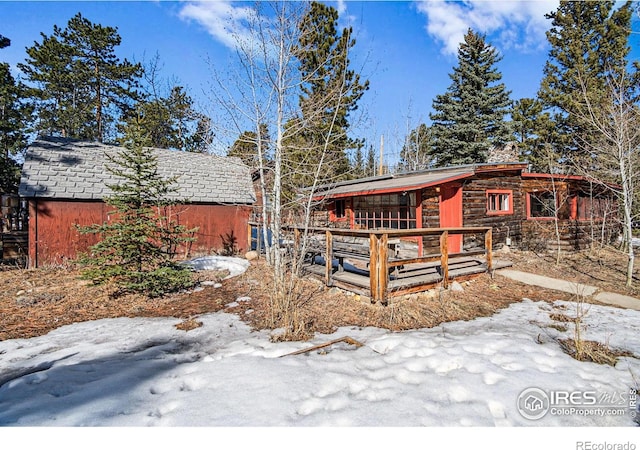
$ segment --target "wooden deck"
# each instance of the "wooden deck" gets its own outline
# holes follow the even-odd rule
[[[387,288],[387,296],[391,297],[425,291],[442,285],[443,276],[440,262],[431,262],[429,263],[417,263],[405,265],[390,273]],[[357,262],[346,261],[341,269],[338,259],[334,259],[332,266],[332,285],[368,297],[372,297],[370,290],[370,271],[357,267]],[[449,266],[448,281],[459,280],[468,280],[488,271],[485,259],[468,256],[460,256],[449,259]],[[325,278],[326,263],[323,257],[317,255],[313,261],[307,261],[303,268],[308,274],[323,279]],[[511,266],[512,262],[501,260],[493,260],[493,269],[497,269]]]
[[[439,228],[359,230],[319,228],[284,227],[290,234],[291,251],[304,248],[304,255],[299,255],[304,261],[302,269],[313,275],[322,277],[327,286],[337,286],[370,297],[371,301],[386,304],[389,297],[428,290],[438,285],[447,288],[451,280],[469,279],[482,273],[491,272],[497,268],[509,266],[507,262],[493,260],[491,227],[455,227]],[[456,253],[449,252],[451,236],[485,235],[479,247]],[[435,253],[424,255],[421,244],[409,250],[402,245],[406,241],[421,242],[426,238],[439,238],[439,247]]]

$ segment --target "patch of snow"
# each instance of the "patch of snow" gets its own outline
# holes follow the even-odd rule
[[[243,274],[248,268],[250,264],[247,260],[241,258],[221,256],[213,255],[215,256],[208,256],[196,258],[188,261],[183,262],[183,264],[187,265],[198,271],[207,270],[212,270],[221,271],[225,270],[229,271],[229,275],[225,279],[231,278]]]
[[[527,388],[536,387],[545,391],[595,392],[599,395],[627,395],[640,377],[640,359],[624,356],[615,367],[576,361],[561,350],[556,338],[571,337],[571,330],[563,332],[551,327],[550,313],[559,310],[570,316],[575,305],[569,302],[548,303],[525,300],[488,317],[450,323],[428,329],[394,332],[372,327],[343,327],[328,335],[318,334],[311,342],[274,342],[271,338],[281,331],[253,331],[235,315],[221,312],[197,316],[203,325],[187,332],[175,329],[176,318],[118,318],[79,323],[59,328],[42,337],[0,341],[0,426],[98,427],[107,426],[147,427],[236,426],[269,427],[481,427],[614,427],[616,440],[635,425],[630,408],[622,415],[549,414],[538,420],[527,420],[517,409],[517,397]],[[640,355],[640,335],[637,331],[640,312],[591,304],[584,320],[584,336]],[[364,343],[363,347],[342,344],[296,355],[290,353],[346,336]],[[507,448],[492,440],[490,449]],[[530,436],[539,449],[540,436]],[[461,448],[479,448],[476,441]],[[455,441],[458,433],[444,438]]]

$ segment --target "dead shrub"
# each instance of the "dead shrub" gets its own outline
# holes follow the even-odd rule
[[[620,357],[634,357],[634,354],[625,350],[619,350],[613,349],[597,341],[583,340],[580,343],[580,349],[577,348],[575,339],[560,339],[558,341],[563,351],[577,360],[615,366]]]

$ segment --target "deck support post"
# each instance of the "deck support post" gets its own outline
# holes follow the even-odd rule
[[[442,281],[443,287],[446,288],[449,286],[449,277],[448,254],[448,231],[443,231],[440,237],[440,245],[441,261]]]
[[[485,233],[485,246],[486,256],[487,272],[491,272],[493,268],[492,251],[492,228],[489,228]]]
[[[378,277],[379,273],[378,264],[379,263],[378,256],[378,237],[375,233],[370,233],[369,238],[370,242],[369,259],[369,264],[370,292],[372,304],[373,303],[380,301],[378,287]]]
[[[370,232],[370,257],[369,261],[370,289],[372,302],[380,302],[385,305],[387,301],[388,278],[389,276],[388,269],[388,234],[384,234],[378,235]]]
[[[382,234],[378,240],[378,295],[379,301],[383,304],[387,304],[387,290],[389,278],[388,265],[388,234]]]
[[[327,230],[326,233],[326,243],[325,266],[325,281],[327,286],[329,287],[333,285],[333,276],[332,278],[333,270],[333,234]]]

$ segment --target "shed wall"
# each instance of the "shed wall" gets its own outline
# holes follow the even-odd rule
[[[108,214],[109,207],[104,202],[29,199],[29,263],[30,267],[63,263],[76,257],[98,241],[98,236],[81,234],[77,230],[77,226],[87,226],[104,222],[109,219]],[[189,248],[179,249],[178,256],[184,258],[191,256],[215,253],[224,250],[225,244],[235,246],[236,251],[245,252],[247,244],[247,224],[251,210],[251,206],[239,205],[205,205],[192,204],[172,207],[171,214],[175,214],[179,223],[189,228],[199,227],[194,237],[196,241],[190,244]]]

